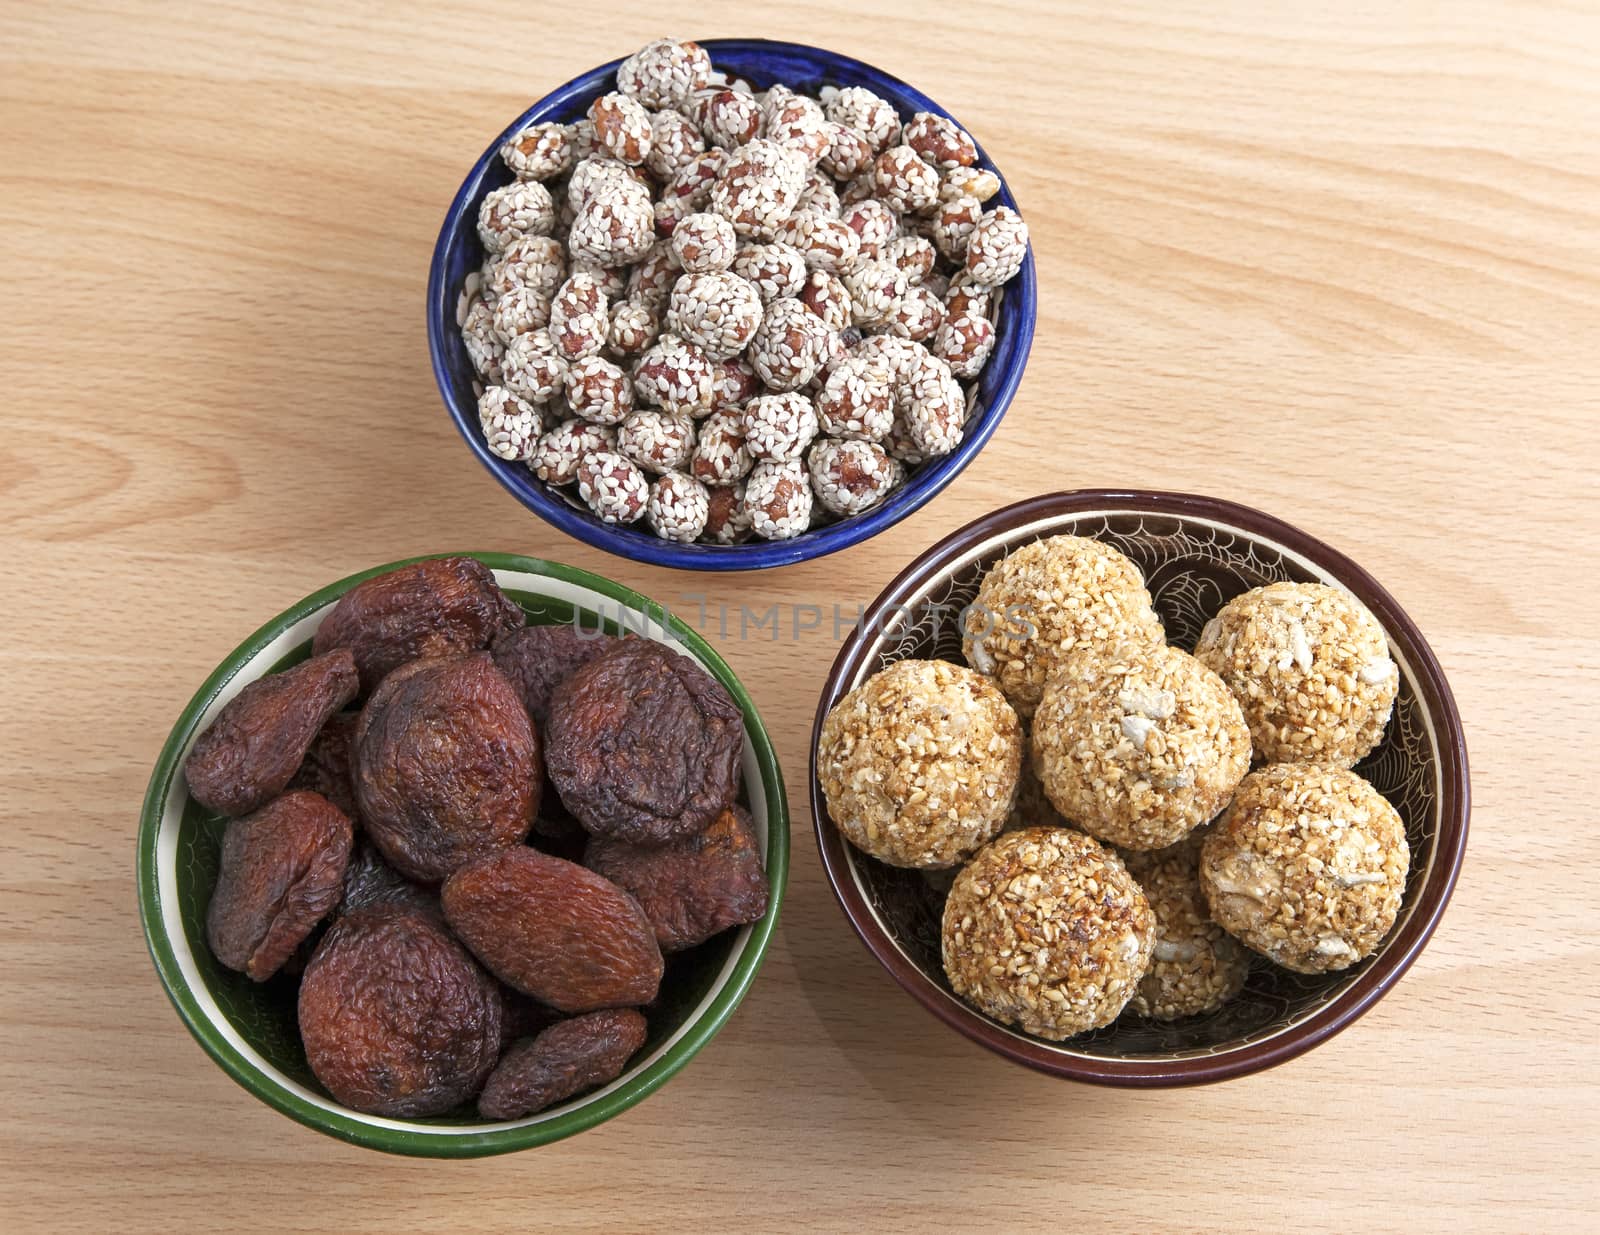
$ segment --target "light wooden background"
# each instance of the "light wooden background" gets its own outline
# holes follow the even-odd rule
[[[1595,786],[1600,378],[1600,8],[1585,3],[1133,4],[931,3],[641,4],[326,5],[0,2],[0,1044],[0,1228],[157,1230],[208,1227],[694,1229],[1593,1229],[1600,1098]],[[855,940],[823,884],[803,804],[810,712],[834,639],[718,642],[764,708],[796,799],[793,876],[771,959],[727,1030],[668,1088],[616,1121],[558,1147],[458,1165],[387,1159],[304,1131],[236,1089],[187,1036],[158,986],[135,917],[133,845],[140,794],[165,731],[208,670],[261,620],[345,572],[421,551],[474,547],[548,555],[609,574],[669,603],[822,603],[864,600],[919,549],[988,509],[1037,491],[1087,485],[1167,487],[1220,494],[1275,512],[1355,555],[1410,608],[1451,675],[1471,744],[1476,812],[1463,880],[1436,939],[1398,989],[1346,1035],[1276,1072],[1200,1091],[1137,1094],[1077,1087],[1016,1069],[947,1032],[895,988]],[[843,557],[757,576],[692,577],[615,561],[550,532],[486,479],[447,423],[429,373],[423,327],[424,274],[438,224],[462,174],[492,134],[546,89],[657,34],[789,36],[852,52],[918,84],[965,120],[1006,170],[1032,227],[1042,291],[1038,335],[1021,393],[993,444],[932,508]]]

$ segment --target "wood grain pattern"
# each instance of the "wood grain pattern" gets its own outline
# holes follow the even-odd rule
[[[8,561],[0,596],[0,1086],[0,1225],[9,1230],[263,1228],[876,1229],[1591,1229],[1600,1088],[1595,1061],[1600,955],[1592,876],[1600,488],[1600,11],[1584,4],[1038,4],[797,3],[755,11],[729,0],[609,4],[604,20],[575,21],[543,5],[9,2],[0,11],[0,519]],[[676,606],[859,603],[923,546],[997,504],[1080,484],[1208,491],[1269,509],[1355,555],[1410,608],[1451,674],[1471,743],[1476,807],[1471,848],[1456,899],[1427,953],[1393,994],[1344,1036],[1279,1071],[1199,1092],[1135,1094],[1071,1087],[1016,1070],[947,1032],[895,989],[850,934],[822,881],[803,808],[783,924],[765,971],[728,1029],[665,1091],[598,1131],[529,1155],[459,1165],[385,1159],[306,1132],[237,1090],[188,1038],[161,993],[139,935],[132,876],[137,805],[162,735],[208,669],[264,618],[331,579],[378,561],[455,546],[546,554],[609,574]],[[915,82],[966,121],[1005,169],[1032,225],[1042,290],[1038,338],[1026,381],[1000,434],[944,497],[889,533],[836,559],[747,578],[700,578],[630,565],[561,538],[511,503],[461,448],[432,388],[421,321],[426,262],[446,202],[487,137],[549,87],[662,32],[818,40]],[[739,639],[736,621],[719,645],[762,703],[799,803],[812,704],[835,632]]]

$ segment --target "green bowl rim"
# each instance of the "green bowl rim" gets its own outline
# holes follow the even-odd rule
[[[787,881],[789,857],[789,814],[781,769],[768,734],[751,697],[726,662],[705,639],[662,606],[630,588],[577,567],[516,554],[467,552],[425,554],[363,570],[316,591],[260,627],[221,662],[187,704],[163,745],[143,801],[137,847],[137,891],[146,944],[169,999],[194,1038],[219,1066],[243,1088],[299,1123],[356,1145],[392,1153],[439,1158],[477,1157],[544,1145],[581,1132],[632,1107],[670,1079],[719,1032],[748,990],[765,957],[777,920]],[[531,1125],[478,1133],[421,1131],[375,1127],[354,1114],[327,1111],[282,1088],[236,1051],[203,1013],[181,971],[172,943],[163,928],[156,853],[161,820],[178,772],[178,761],[205,709],[246,664],[283,631],[364,580],[424,559],[468,555],[492,568],[550,577],[588,588],[639,612],[668,630],[708,666],[738,702],[766,788],[768,846],[766,866],[772,901],[765,916],[753,926],[726,980],[700,1015],[686,1024],[682,1036],[663,1055],[612,1092],[573,1111]]]

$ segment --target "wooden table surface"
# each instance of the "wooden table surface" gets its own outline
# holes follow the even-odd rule
[[[1593,1229],[1600,1100],[1595,790],[1600,374],[1600,15],[1593,4],[1067,4],[786,3],[747,17],[742,3],[434,6],[5,1],[0,6],[0,615],[0,1228],[158,1230],[213,1227],[691,1229]],[[778,934],[761,976],[725,1031],[664,1091],[597,1131],[537,1152],[462,1164],[390,1159],[307,1132],[237,1089],[188,1037],[160,989],[140,936],[132,873],[139,798],[165,732],[209,669],[262,620],[335,577],[408,554],[459,547],[544,554],[608,574],[675,606],[856,603],[935,539],[997,505],[1052,488],[1112,485],[1207,491],[1268,509],[1356,556],[1417,618],[1451,677],[1471,745],[1475,807],[1471,845],[1455,900],[1427,951],[1395,991],[1342,1037],[1274,1072],[1198,1091],[1132,1094],[1054,1082],[999,1061],[944,1029],[893,986],[852,935],[822,880],[804,802],[808,725],[835,632],[714,638],[764,709],[795,802],[793,872]],[[1020,395],[991,445],[940,499],[890,532],[837,558],[754,576],[695,577],[617,561],[552,532],[488,481],[447,422],[431,379],[421,318],[426,267],[443,208],[489,136],[553,85],[661,33],[763,35],[824,43],[912,81],[963,118],[1006,171],[1032,228],[1041,290],[1038,335]]]

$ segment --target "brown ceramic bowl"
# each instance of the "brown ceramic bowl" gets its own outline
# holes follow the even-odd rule
[[[1057,1076],[1110,1085],[1160,1087],[1217,1081],[1273,1067],[1321,1043],[1356,1020],[1398,981],[1423,948],[1444,911],[1463,859],[1469,816],[1468,762],[1459,718],[1447,681],[1420,631],[1384,588],[1352,560],[1286,523],[1244,506],[1200,496],[1138,491],[1078,491],[1040,496],[999,510],[950,535],[913,562],[877,598],[836,658],[818,705],[812,745],[811,803],[823,865],[844,911],[866,946],[903,988],[943,1022],[1006,1058]],[[1094,537],[1118,548],[1141,566],[1171,642],[1191,650],[1203,625],[1228,599],[1254,586],[1280,580],[1321,581],[1346,587],[1376,615],[1386,631],[1402,676],[1395,711],[1381,746],[1356,768],[1396,806],[1406,825],[1412,864],[1395,928],[1372,956],[1340,974],[1297,975],[1256,958],[1243,993],[1215,1013],[1162,1024],[1127,1013],[1111,1026],[1055,1044],[995,1022],[954,996],[945,978],[940,957],[940,915],[951,872],[928,874],[885,866],[847,843],[829,818],[816,775],[815,748],[823,717],[841,696],[890,662],[906,658],[962,659],[958,612],[973,599],[987,567],[1021,544],[1061,532]]]

